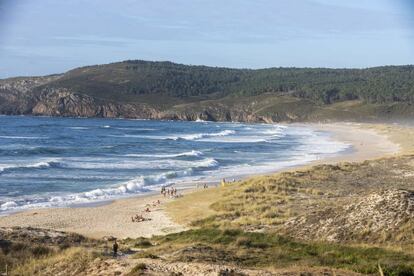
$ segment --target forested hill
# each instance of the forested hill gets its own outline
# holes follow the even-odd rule
[[[0,114],[23,114],[69,116],[125,117],[164,119],[191,119],[269,121],[288,121],[342,119],[385,119],[401,117],[407,118],[414,114],[414,110],[411,106],[414,101],[414,66],[388,66],[363,69],[289,68],[274,68],[254,70],[182,65],[169,62],[153,62],[137,60],[129,60],[123,62],[77,68],[64,74],[41,77],[25,77],[0,80]]]

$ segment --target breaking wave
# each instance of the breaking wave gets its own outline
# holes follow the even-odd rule
[[[50,196],[12,200],[12,201],[0,202],[0,211],[15,211],[23,209],[33,208],[58,207],[69,206],[73,204],[86,203],[99,200],[108,200],[122,196],[131,195],[151,190],[151,186],[157,187],[160,185],[170,184],[175,179],[180,177],[191,176],[193,169],[189,168],[189,169],[177,171],[171,171],[159,174],[146,176],[139,176],[137,177],[109,188],[96,189],[81,193],[72,194],[57,196]]]
[[[123,156],[132,157],[145,157],[164,158],[185,157],[192,157],[190,156],[197,157],[203,155],[203,152],[194,150],[192,150],[192,151],[174,154],[127,154]]]
[[[25,163],[15,164],[8,165],[10,164],[4,165],[0,164],[0,174],[3,173],[16,170],[27,169],[38,169],[49,168],[55,166],[56,166],[60,163],[58,161],[54,160],[50,161],[40,161],[35,163],[23,164]]]
[[[233,130],[225,130],[215,133],[202,133],[192,134],[180,136],[174,136],[169,138],[169,139],[176,140],[182,139],[185,140],[195,140],[204,138],[209,137],[214,137],[231,135],[237,133]]]

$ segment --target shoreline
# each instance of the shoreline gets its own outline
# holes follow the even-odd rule
[[[50,208],[26,210],[0,217],[0,224],[4,227],[12,227],[16,226],[27,227],[47,228],[55,230],[78,233],[93,238],[101,238],[107,236],[114,236],[118,238],[134,238],[142,236],[147,237],[181,231],[187,228],[174,222],[165,213],[165,204],[174,199],[167,199],[153,191],[153,193],[136,195],[130,197],[112,200],[107,202],[90,203],[94,205],[57,208]],[[260,175],[267,175],[307,167],[324,163],[355,162],[395,155],[403,153],[403,147],[390,139],[389,135],[380,129],[382,125],[376,125],[353,123],[329,123],[325,124],[306,123],[291,125],[309,127],[319,131],[329,132],[333,140],[339,141],[352,145],[352,150],[334,155],[329,157],[279,169],[275,171],[244,175],[234,176],[235,179],[244,179]],[[150,220],[142,222],[132,222],[130,217],[136,214],[141,214]],[[199,189],[193,187],[185,187],[178,190],[185,195]],[[161,200],[161,204],[151,204],[157,200]],[[147,207],[151,209],[151,213],[144,211]]]

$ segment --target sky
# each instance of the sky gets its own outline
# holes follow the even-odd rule
[[[361,68],[386,65],[414,64],[414,0],[179,0],[0,0],[0,78],[16,76],[41,75],[64,72],[75,67],[132,59],[173,61],[178,63],[241,68],[296,67]]]

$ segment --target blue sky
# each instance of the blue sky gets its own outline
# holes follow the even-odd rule
[[[244,68],[282,67],[366,67],[393,64],[414,64],[414,7],[409,0],[194,0],[0,0],[0,77],[59,73],[78,66],[105,63],[128,59],[167,60],[181,63]]]

